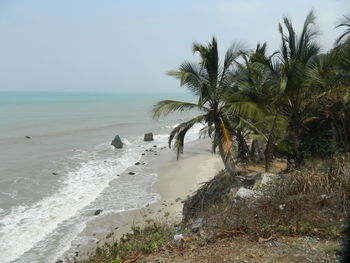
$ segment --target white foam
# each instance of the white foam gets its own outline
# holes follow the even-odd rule
[[[119,159],[109,159],[107,163],[102,160],[91,160],[84,163],[77,169],[68,173],[61,186],[56,193],[30,206],[19,206],[11,210],[9,214],[0,220],[0,234],[0,262],[4,263],[13,261],[21,255],[35,246],[38,242],[42,240],[63,222],[73,216],[81,209],[88,205],[97,198],[104,189],[108,186],[110,181],[115,178],[114,174],[122,172],[140,158],[140,153],[134,149],[128,149]]]
[[[108,143],[98,145],[95,152],[90,152],[79,150],[75,151],[76,155],[68,159],[79,161],[81,166],[69,172],[63,179],[57,192],[30,206],[19,206],[12,209],[5,217],[0,220],[0,262],[6,263],[18,259],[22,255],[36,246],[40,243],[40,247],[45,246],[45,239],[49,238],[53,231],[69,219],[79,215],[79,211],[86,207],[99,197],[103,190],[107,188],[112,180],[117,178],[114,176],[121,173],[140,159],[143,150],[149,147],[149,143],[144,143],[141,136],[135,140],[129,141],[124,139],[126,146],[122,149],[114,152],[120,155],[107,158],[98,159],[99,152],[104,156],[108,153],[110,157],[114,150],[111,150]],[[141,205],[143,206],[150,202],[156,201],[159,197],[156,193],[152,194],[145,198],[146,192],[139,191],[140,195],[133,195],[129,196],[130,203],[125,207],[119,211],[135,209]],[[57,253],[62,253],[67,249],[67,245],[75,238],[84,227],[84,222],[80,222],[80,226],[78,226],[71,232],[64,235],[64,244],[56,245],[61,249]],[[199,132],[204,126],[200,124],[196,124],[186,135],[186,142],[194,141],[199,138]],[[158,146],[166,146],[169,134],[159,134],[154,136]],[[131,184],[123,186],[126,190],[128,186],[134,194],[137,189]],[[22,257],[20,262],[36,262],[31,257],[30,261],[22,261]],[[146,179],[156,181],[156,175],[152,178]],[[139,178],[141,184],[144,183],[142,178]]]

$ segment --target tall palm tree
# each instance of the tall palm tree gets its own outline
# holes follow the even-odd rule
[[[242,53],[241,58],[243,59],[238,64],[236,72],[234,72],[233,81],[237,85],[238,92],[234,93],[230,100],[232,107],[236,107],[237,102],[241,101],[246,101],[245,106],[250,108],[250,112],[245,111],[244,115],[249,116],[254,125],[253,129],[250,130],[257,135],[257,128],[259,128],[260,133],[258,137],[263,138],[266,142],[265,153],[265,169],[268,171],[274,145],[275,131],[279,117],[276,106],[276,96],[278,91],[280,75],[279,72],[279,64],[277,63],[275,58],[276,52],[269,56],[266,53],[267,43],[261,44],[263,45],[258,44],[254,52],[246,53]],[[267,136],[261,136],[261,132],[265,135]],[[253,146],[255,141],[253,140]]]
[[[234,121],[226,110],[225,96],[230,86],[229,75],[230,70],[234,63],[235,59],[240,55],[239,45],[232,45],[226,52],[223,64],[219,60],[217,41],[214,37],[211,42],[206,45],[202,45],[197,43],[193,43],[193,52],[200,54],[200,63],[195,63],[185,62],[181,64],[178,70],[169,72],[168,75],[173,76],[180,80],[180,85],[185,86],[195,95],[198,97],[198,103],[193,103],[170,100],[164,100],[157,103],[154,108],[154,118],[158,118],[163,115],[173,112],[179,111],[196,109],[200,111],[201,115],[182,123],[172,130],[169,137],[169,148],[171,144],[174,138],[175,140],[174,144],[178,158],[184,147],[184,139],[187,132],[197,123],[203,123],[209,135],[212,139],[213,151],[215,151],[218,147],[220,155],[227,170],[231,174],[236,174],[235,163],[233,158],[232,141]]]
[[[283,20],[284,27],[280,24],[279,29],[281,36],[281,50],[279,54],[281,75],[280,83],[281,91],[279,96],[280,100],[279,107],[281,112],[288,121],[288,136],[292,144],[293,152],[293,157],[295,165],[298,169],[304,162],[304,155],[301,143],[301,139],[305,134],[305,127],[304,122],[311,117],[310,107],[315,101],[314,90],[308,87],[307,82],[307,72],[312,68],[319,53],[320,49],[314,40],[317,35],[317,32],[314,27],[315,21],[315,17],[312,10],[307,16],[300,36],[295,33],[291,20],[286,17]],[[287,33],[283,32],[285,26]]]

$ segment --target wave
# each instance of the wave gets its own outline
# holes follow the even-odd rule
[[[83,212],[89,207],[113,181],[120,182],[120,190],[124,193],[115,193],[111,191],[111,199],[117,202],[116,194],[124,198],[119,201],[123,206],[116,210],[112,207],[106,208],[106,212],[127,211],[144,206],[148,203],[157,201],[160,197],[152,191],[152,185],[157,180],[157,176],[153,174],[141,174],[131,180],[122,181],[116,175],[122,173],[141,158],[141,153],[151,145],[142,141],[142,137],[124,139],[125,147],[120,151],[112,149],[108,143],[97,145],[94,152],[81,151],[77,150],[70,160],[76,160],[78,167],[72,169],[61,179],[60,186],[55,193],[29,206],[18,206],[12,209],[0,221],[0,262],[6,263],[20,259],[20,262],[37,262],[35,255],[21,256],[29,251],[36,248],[45,251],[45,246],[58,228],[66,224],[74,223],[69,233],[55,233],[60,239],[60,244],[55,249],[56,255],[52,255],[52,260],[68,249],[72,241],[84,228],[91,215],[86,216],[82,219]],[[187,142],[198,139],[198,132],[203,126],[199,124],[193,127],[186,137]],[[168,134],[159,134],[154,136],[156,145],[166,146]],[[149,188],[144,187],[149,184]],[[90,210],[95,208],[91,206]]]

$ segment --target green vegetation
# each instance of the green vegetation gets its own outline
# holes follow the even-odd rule
[[[88,263],[92,262],[97,263],[121,263],[126,261],[129,259],[137,259],[142,254],[149,254],[160,249],[170,242],[175,234],[175,228],[164,224],[151,223],[142,229],[136,226],[132,227],[132,233],[125,234],[120,240],[120,242],[115,242],[111,244],[106,243],[102,246],[97,248],[95,252],[87,258],[80,261],[75,258],[74,262],[83,262]]]
[[[345,32],[336,40],[337,46],[325,53],[321,53],[315,28],[315,17],[312,10],[306,18],[300,34],[296,34],[291,20],[285,17],[279,27],[282,49],[267,55],[267,44],[258,44],[254,50],[245,50],[237,44],[228,49],[223,62],[219,58],[216,38],[206,45],[193,44],[193,52],[199,54],[201,60],[197,63],[183,62],[177,71],[167,73],[175,77],[198,98],[197,104],[171,100],[160,101],[154,108],[154,119],[177,111],[197,110],[201,114],[175,127],[169,137],[169,148],[173,140],[178,157],[183,152],[186,133],[197,123],[205,124],[201,134],[207,134],[212,140],[212,151],[218,149],[226,169],[198,190],[191,202],[194,208],[193,217],[188,211],[181,226],[181,232],[192,236],[191,220],[201,217],[206,219],[197,235],[202,239],[200,244],[238,235],[246,235],[254,239],[270,240],[278,236],[311,236],[328,239],[337,239],[344,234],[346,211],[349,206],[350,178],[350,61],[349,15],[344,17],[344,21],[337,27],[345,27]],[[142,229],[134,227],[133,232],[122,237],[120,241],[98,248],[94,254],[81,262],[135,262],[139,256],[161,250],[174,252],[171,243],[176,232],[174,226],[153,224]],[[281,180],[265,190],[259,198],[232,199],[230,184],[237,182],[237,177],[245,172],[237,172],[236,162],[254,163],[264,160],[265,171],[269,171],[276,157],[286,160],[286,172],[280,175]],[[328,250],[339,250],[333,246]]]
[[[349,16],[344,16],[345,20],[338,26],[347,28],[338,40],[338,45],[327,53],[321,53],[317,40],[317,32],[315,28],[315,17],[312,11],[307,16],[300,34],[296,34],[291,20],[285,17],[279,27],[281,38],[281,49],[269,55],[266,54],[267,44],[258,45],[254,51],[244,50],[236,44],[227,51],[222,66],[218,56],[217,43],[215,38],[206,46],[194,44],[192,50],[200,55],[199,63],[184,62],[177,71],[168,74],[179,79],[181,86],[185,86],[198,97],[198,103],[190,103],[168,100],[161,101],[154,107],[154,118],[173,112],[196,109],[203,114],[181,124],[172,131],[169,138],[169,147],[174,137],[178,156],[183,152],[185,133],[197,123],[206,124],[202,131],[212,138],[214,152],[218,148],[226,168],[232,175],[236,172],[234,158],[236,154],[239,161],[248,162],[252,160],[256,151],[264,152],[266,172],[273,157],[277,156],[288,159],[288,168],[300,168],[305,165],[305,159],[311,157],[328,157],[337,152],[350,152],[350,73],[350,41],[348,36],[349,30]]]

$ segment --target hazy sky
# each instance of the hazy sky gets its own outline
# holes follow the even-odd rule
[[[278,23],[284,14],[292,18],[297,29],[301,27],[307,13],[313,8],[316,12],[319,29],[321,33],[320,38],[323,50],[331,48],[335,39],[343,31],[333,29],[342,15],[350,13],[350,0],[177,0],[53,0],[0,0],[0,90],[89,91],[157,91],[172,92],[180,90],[177,80],[165,75],[168,70],[175,69],[183,60],[196,60],[191,51],[193,41],[208,42],[214,34],[217,38],[222,53],[233,41],[242,41],[252,49],[258,41],[262,42],[267,41],[272,52],[279,47]]]

